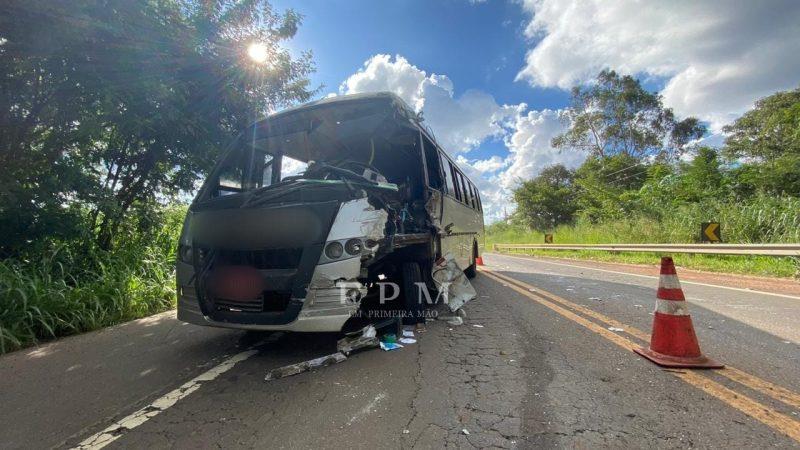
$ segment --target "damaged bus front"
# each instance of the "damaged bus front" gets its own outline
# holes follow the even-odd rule
[[[479,192],[435,143],[414,112],[397,97],[389,93],[335,97],[278,113],[254,124],[238,137],[209,176],[189,209],[180,240],[177,260],[178,319],[195,324],[261,330],[338,331],[358,310],[375,306],[369,299],[375,294],[378,279],[394,280],[408,292],[418,283],[430,283],[430,269],[435,260],[448,252],[472,276],[483,229]]]

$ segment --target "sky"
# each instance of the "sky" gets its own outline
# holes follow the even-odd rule
[[[287,45],[292,52],[312,51],[317,70],[311,77],[312,85],[320,88],[317,97],[375,91],[393,91],[423,115],[441,145],[452,155],[481,190],[487,224],[500,219],[515,209],[511,192],[520,181],[536,176],[543,168],[558,162],[576,168],[585,158],[584,153],[553,150],[549,141],[565,129],[564,110],[569,105],[569,88],[588,82],[605,67],[638,77],[647,89],[661,94],[666,106],[673,108],[678,117],[697,116],[709,126],[708,143],[722,142],[722,127],[752,107],[756,100],[778,91],[797,88],[800,83],[800,2],[793,0],[737,1],[731,0],[688,1],[630,0],[306,0],[302,2],[272,0],[277,11],[292,8],[305,17],[297,34]]]

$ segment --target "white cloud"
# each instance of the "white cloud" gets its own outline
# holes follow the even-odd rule
[[[567,129],[563,119],[565,113],[561,110],[552,110],[546,109],[541,111],[530,111],[525,115],[519,115],[513,127],[515,131],[506,138],[506,146],[510,149],[509,164],[508,169],[502,173],[500,178],[502,186],[510,191],[520,181],[535,177],[543,168],[556,164],[563,164],[571,169],[580,165],[586,157],[585,153],[567,150],[558,150],[551,146],[552,139]]]
[[[674,108],[680,116],[693,115],[709,121],[717,129],[751,107],[756,99],[778,91],[796,87],[800,79],[800,36],[797,25],[800,21],[800,2],[792,0],[777,0],[769,2],[733,2],[722,0],[699,2],[686,0],[674,2],[625,0],[611,2],[600,0],[524,0],[524,8],[533,15],[525,34],[539,41],[527,55],[525,65],[517,76],[539,86],[565,88],[589,80],[604,68],[611,68],[626,74],[641,74],[664,77],[668,80],[663,92],[665,103]]]
[[[506,167],[508,164],[508,160],[502,158],[496,155],[495,155],[487,159],[481,160],[474,160],[468,163],[477,170],[482,173],[488,173],[495,172]]]
[[[343,94],[383,91],[391,91],[398,95],[417,111],[422,111],[426,122],[432,128],[438,142],[455,157],[456,161],[465,173],[476,185],[481,193],[486,221],[491,223],[514,211],[512,192],[518,181],[536,176],[543,168],[560,162],[573,168],[583,160],[584,155],[571,152],[562,153],[549,146],[552,138],[564,130],[561,110],[526,111],[526,104],[499,105],[490,94],[471,89],[458,96],[454,95],[454,83],[445,75],[429,74],[413,65],[403,57],[378,54],[368,59],[362,68],[342,82],[339,91]],[[488,140],[501,138],[509,151],[506,155],[494,155],[485,159],[468,159],[469,151]]]
[[[492,96],[482,91],[468,90],[458,97],[454,96],[452,81],[445,75],[429,74],[409,63],[404,57],[379,54],[368,59],[360,70],[346,79],[338,89],[344,94],[366,92],[391,91],[399,96],[418,112],[422,111],[426,123],[433,129],[440,144],[450,153],[466,152],[474,148],[489,137],[499,137],[505,134],[504,126],[511,121],[526,105],[498,105]]]

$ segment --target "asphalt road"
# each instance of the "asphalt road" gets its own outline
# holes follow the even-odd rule
[[[371,350],[356,354],[340,364],[273,381],[263,381],[268,370],[334,352],[334,335],[264,334],[198,327],[177,322],[171,312],[0,357],[0,448],[40,448],[106,444],[108,448],[311,448],[569,447],[574,448],[800,447],[800,299],[702,285],[684,285],[703,352],[729,366],[722,371],[662,370],[630,351],[647,340],[654,301],[655,279],[510,256],[486,255],[486,269],[473,282],[480,296],[466,306],[466,324],[453,327],[442,321],[430,322],[418,342],[396,351]]]

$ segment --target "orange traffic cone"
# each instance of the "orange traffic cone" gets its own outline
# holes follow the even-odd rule
[[[477,266],[484,266],[483,260],[481,256],[477,256],[475,261]]]
[[[672,257],[662,257],[661,264],[661,271],[657,296],[656,308],[650,345],[648,349],[643,348],[635,349],[635,352],[661,366],[679,368],[723,368],[723,365],[702,355],[688,310],[688,306],[679,282]]]

